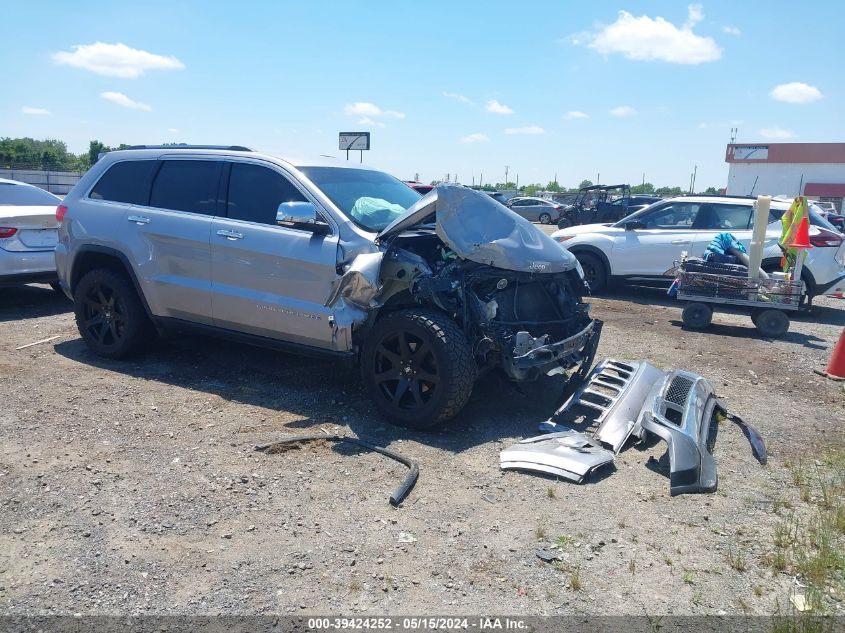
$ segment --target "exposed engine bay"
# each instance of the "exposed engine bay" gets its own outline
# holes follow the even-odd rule
[[[397,237],[391,244],[381,268],[382,294],[387,302],[412,301],[415,305],[433,306],[451,315],[464,331],[472,347],[473,354],[480,368],[501,367],[510,378],[519,381],[535,379],[544,374],[562,373],[585,360],[591,363],[598,337],[598,329],[589,316],[589,305],[580,301],[587,288],[577,269],[556,273],[510,271],[462,259],[432,232],[419,231]]]

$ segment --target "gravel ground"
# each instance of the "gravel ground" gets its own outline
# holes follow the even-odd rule
[[[549,381],[516,391],[492,375],[480,381],[467,408],[446,429],[428,434],[401,430],[383,423],[363,393],[354,369],[200,337],[156,343],[138,360],[117,363],[93,357],[80,340],[67,302],[42,286],[0,291],[0,378],[2,453],[0,460],[0,613],[119,614],[386,613],[630,614],[771,613],[784,603],[796,579],[764,565],[781,504],[804,507],[785,464],[800,457],[812,461],[822,448],[843,446],[843,386],[811,373],[825,364],[845,322],[840,300],[823,299],[815,316],[794,321],[787,337],[779,341],[758,339],[747,316],[720,313],[708,332],[688,332],[680,328],[680,308],[660,291],[627,288],[593,300],[593,314],[606,322],[598,358],[646,359],[663,368],[681,367],[707,375],[733,411],[756,426],[768,442],[769,466],[758,465],[738,427],[721,425],[716,453],[721,483],[717,494],[669,497],[667,476],[649,459],[663,454],[664,444],[628,448],[618,457],[616,471],[582,485],[498,469],[498,452],[517,439],[536,434],[536,425],[551,413],[560,386]],[[359,435],[418,460],[422,474],[416,487],[401,508],[390,507],[386,499],[406,470],[388,459],[348,447],[322,443],[271,455],[254,452],[253,445],[282,436],[321,429]],[[556,566],[539,560],[536,548],[554,548],[561,560]],[[52,336],[60,338],[20,350],[15,347]]]

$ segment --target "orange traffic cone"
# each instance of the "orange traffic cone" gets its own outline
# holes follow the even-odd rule
[[[825,371],[825,375],[831,378],[845,380],[845,330],[844,328],[835,347],[827,367]]]
[[[795,234],[793,243],[788,246],[791,248],[812,248],[809,238],[809,224],[808,219],[805,215],[801,220]]]

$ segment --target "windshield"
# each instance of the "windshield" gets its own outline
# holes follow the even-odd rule
[[[56,206],[61,200],[52,194],[40,188],[7,183],[0,183],[0,205],[5,206]]]
[[[407,209],[421,198],[420,194],[401,181],[385,173],[371,170],[330,167],[303,167],[299,170],[314,183],[343,213],[359,226],[369,231],[379,232],[404,213]]]

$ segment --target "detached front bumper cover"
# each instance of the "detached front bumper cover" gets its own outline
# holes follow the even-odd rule
[[[642,428],[657,435],[667,442],[670,467],[670,492],[672,496],[685,493],[714,492],[717,488],[718,481],[716,463],[712,455],[717,429],[716,409],[725,410],[715,396],[713,385],[700,375],[680,370],[670,372],[664,381],[656,383],[646,400],[641,419]]]

